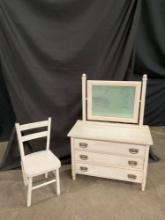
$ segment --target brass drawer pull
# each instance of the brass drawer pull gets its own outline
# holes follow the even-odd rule
[[[79,143],[79,146],[82,148],[87,148],[88,144],[86,143]]]
[[[136,154],[140,151],[138,149],[134,148],[130,148],[129,151],[131,154]]]
[[[136,179],[137,177],[138,176],[131,174],[129,174],[127,175],[129,179]]]
[[[138,162],[136,161],[128,161],[128,164],[131,166],[137,166]]]
[[[80,159],[85,160],[89,159],[88,158],[88,156],[86,155],[80,155]]]
[[[86,172],[88,171],[88,168],[86,167],[81,166],[80,169],[81,171]]]

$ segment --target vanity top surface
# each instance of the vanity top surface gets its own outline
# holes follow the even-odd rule
[[[67,135],[70,137],[95,140],[104,141],[108,141],[125,143],[140,144],[147,145],[151,145],[154,143],[153,142],[149,127],[145,125],[143,126],[134,125],[128,124],[110,123],[104,122],[88,121],[84,121],[78,120]]]

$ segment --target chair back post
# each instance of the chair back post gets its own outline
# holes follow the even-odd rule
[[[50,148],[50,140],[51,136],[50,138],[51,130],[51,117],[49,117],[48,120],[48,133],[47,137],[46,150],[49,150]]]
[[[142,84],[141,95],[140,110],[139,125],[142,126],[143,126],[144,117],[145,103],[146,94],[147,80],[147,75],[145,74],[143,75]]]
[[[24,150],[23,144],[21,136],[20,125],[21,124],[17,123],[15,125],[17,135],[19,148],[20,150],[21,160],[23,160],[25,155]]]

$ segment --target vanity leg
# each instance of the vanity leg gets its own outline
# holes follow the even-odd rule
[[[148,164],[149,151],[149,147],[151,147],[147,145],[146,148],[145,157],[144,164],[143,179],[141,189],[143,191],[145,191],[146,183],[147,176]]]
[[[71,172],[72,180],[76,180],[76,174],[74,170],[74,166],[72,164],[71,169],[72,169]]]
[[[74,140],[75,139],[71,138],[71,163],[72,175],[72,179],[75,180],[76,180],[75,166],[75,156],[74,152],[75,154],[74,149]]]
[[[143,183],[141,185],[141,191],[145,191],[145,185],[147,184]]]
[[[76,180],[76,175],[75,174],[73,175],[72,173],[72,180]]]

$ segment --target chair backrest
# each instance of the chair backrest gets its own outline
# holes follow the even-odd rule
[[[46,145],[46,150],[48,150],[50,146],[50,140],[51,122],[51,118],[48,118],[48,120],[37,122],[30,123],[21,125],[18,123],[15,124],[16,130],[18,141],[21,157],[22,161],[23,160],[25,155],[24,148],[24,142],[30,141],[31,140],[45,137],[47,138]],[[24,131],[37,129],[40,128],[44,128],[45,126],[45,131],[37,132],[30,134],[24,135],[22,134]]]
[[[143,75],[142,81],[113,81],[91,80],[87,80],[86,74],[82,74],[82,115],[83,121],[103,121],[119,123],[129,123],[140,126],[143,126],[144,111],[145,103],[146,89],[147,79],[147,75]]]

